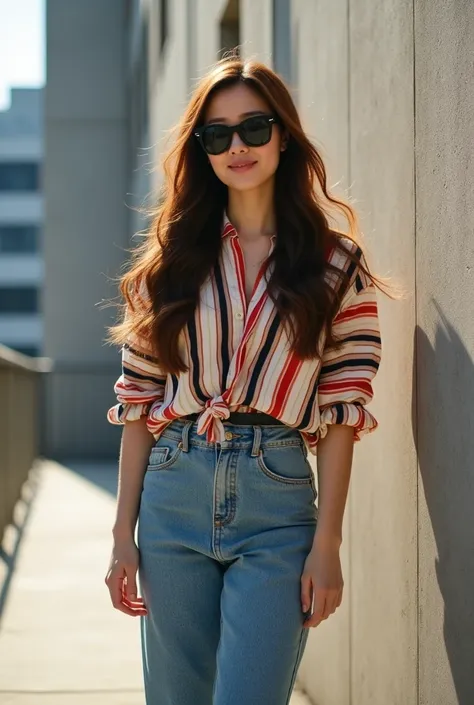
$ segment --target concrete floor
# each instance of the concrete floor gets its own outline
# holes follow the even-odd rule
[[[113,466],[41,461],[33,469],[22,498],[15,510],[15,523],[6,530],[0,557],[0,610],[3,606],[0,627],[0,702],[5,705],[144,705],[138,620],[113,610],[104,581],[111,550],[111,529],[115,504],[116,472]],[[295,689],[290,705],[310,705],[303,694]]]

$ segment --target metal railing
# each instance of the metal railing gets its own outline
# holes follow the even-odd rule
[[[43,374],[52,371],[52,361],[48,358],[31,358],[0,344],[0,543],[7,525],[12,521],[15,504],[21,497],[22,487],[39,452],[40,438],[40,424],[43,390]]]

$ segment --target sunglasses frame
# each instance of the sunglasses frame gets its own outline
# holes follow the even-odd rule
[[[273,115],[261,113],[247,117],[239,123],[234,125],[226,125],[222,123],[210,123],[202,126],[194,130],[194,134],[197,138],[204,151],[211,156],[217,156],[229,150],[231,146],[234,133],[237,132],[239,136],[246,146],[255,148],[268,144],[272,137],[272,129],[273,125],[278,123],[278,119]],[[259,145],[249,144],[245,139],[242,133],[242,125],[248,121],[257,118],[263,118],[268,122],[269,130],[269,139]],[[209,153],[205,146],[203,135],[205,131],[208,127],[212,127],[215,125],[223,126],[229,130],[229,142],[227,147],[218,153]]]

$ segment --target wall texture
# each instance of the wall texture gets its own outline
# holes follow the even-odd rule
[[[474,191],[473,130],[474,98],[474,4],[469,0],[452,2],[415,0],[416,185],[417,365],[418,415],[415,429],[419,466],[419,665],[420,701],[424,705],[467,704],[474,703],[474,564],[473,560],[474,530],[472,511],[474,496],[474,404],[474,212],[472,195]]]
[[[331,3],[310,3],[301,0],[293,3],[291,19],[293,36],[298,36],[299,41],[293,52],[293,73],[297,64],[298,81],[294,86],[294,95],[304,127],[322,153],[328,173],[328,181],[337,195],[344,195],[349,182],[349,134],[348,121],[349,99],[348,81],[347,0],[335,0]],[[350,646],[349,642],[350,624],[350,530],[349,517],[350,507],[348,503],[344,523],[341,556],[344,578],[347,587],[342,604],[332,620],[323,623],[311,632],[299,674],[300,680],[318,705],[348,705],[350,694]]]
[[[340,609],[311,634],[300,673],[304,687],[317,705],[449,705],[474,703],[474,611],[468,595],[474,594],[474,566],[471,560],[474,530],[469,511],[474,497],[472,447],[474,382],[473,365],[474,345],[472,279],[474,252],[473,178],[471,117],[473,113],[474,7],[470,2],[444,3],[406,0],[374,4],[363,0],[339,0],[330,4],[292,0],[293,36],[299,37],[296,93],[303,118],[326,158],[332,183],[348,188],[358,212],[372,263],[379,274],[392,276],[405,287],[406,297],[398,302],[379,296],[384,358],[376,382],[372,408],[381,425],[377,432],[356,446],[342,551],[346,595]]]

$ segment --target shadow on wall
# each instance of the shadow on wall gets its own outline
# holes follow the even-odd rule
[[[412,420],[422,483],[419,506],[424,507],[421,492],[423,490],[432,532],[436,545],[435,571],[444,606],[443,632],[446,650],[459,705],[472,705],[474,701],[474,549],[474,365],[470,352],[437,303],[433,302],[440,319],[433,347],[423,330],[416,326],[415,338],[417,352],[418,400],[417,417]],[[429,528],[419,533],[420,574],[419,579],[419,626],[421,634],[420,677],[422,681],[430,677],[436,668],[432,661],[436,656],[436,640],[432,637],[438,618],[428,612],[436,603],[430,583],[434,573],[423,554],[431,545]],[[439,682],[433,685],[432,695],[440,686]]]

